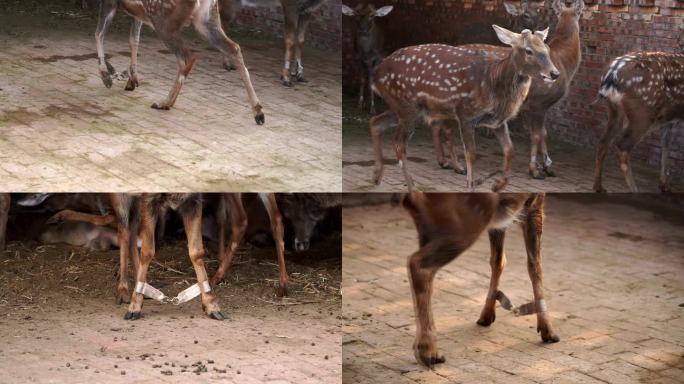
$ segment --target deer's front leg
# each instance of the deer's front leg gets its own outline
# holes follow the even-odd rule
[[[545,342],[557,342],[560,340],[554,331],[548,314],[544,296],[542,272],[541,240],[543,223],[543,215],[544,195],[536,195],[527,210],[526,215],[521,224],[527,252],[527,265],[528,271],[532,284],[537,315],[537,331],[541,333],[542,340]]]
[[[104,84],[108,89],[113,85],[112,76],[116,72],[114,68],[106,59],[104,51],[104,38],[107,30],[116,12],[117,7],[116,0],[101,0],[98,22],[97,28],[95,34],[97,52],[99,64],[99,73]]]
[[[405,180],[409,192],[412,192],[414,188],[414,184],[408,168],[407,159],[407,150],[409,135],[409,131],[413,129],[412,124],[412,119],[401,118],[399,121],[399,128],[395,131],[394,144],[396,157],[399,165],[405,178]]]
[[[136,320],[140,318],[144,298],[142,291],[146,282],[146,278],[150,263],[155,255],[155,229],[158,212],[153,212],[148,205],[143,202],[141,205],[141,228],[142,248],[136,273],[136,283],[134,292],[132,293],[130,302],[127,313],[125,314],[124,319],[129,320]]]
[[[194,207],[189,208],[183,212],[183,221],[188,243],[188,247],[189,255],[197,277],[197,281],[200,287],[202,308],[207,315],[213,319],[218,320],[222,320],[225,318],[220,309],[217,298],[210,286],[208,276],[205,268],[204,261],[205,250],[203,246],[201,229],[202,215],[202,203],[196,203]]]
[[[506,264],[506,259],[503,247],[505,236],[505,230],[489,229],[489,236],[491,252],[490,260],[491,272],[490,285],[486,301],[481,313],[480,317],[476,323],[482,326],[488,326],[495,321],[495,317],[496,298],[498,290],[500,277]]]
[[[298,15],[297,30],[297,37],[295,57],[296,62],[297,66],[296,73],[296,78],[298,82],[303,83],[307,83],[308,81],[304,76],[304,70],[302,58],[302,54],[303,48],[305,41],[305,36],[308,25],[312,17],[312,14],[306,12]]]
[[[279,287],[277,291],[278,297],[288,296],[288,278],[284,254],[284,228],[282,220],[282,216],[278,207],[275,194],[273,193],[260,193],[259,195],[267,211],[269,218],[273,237],[275,242],[279,269]]]
[[[374,168],[373,181],[375,185],[380,184],[382,177],[384,167],[384,163],[382,147],[382,135],[385,131],[398,125],[398,120],[396,114],[390,110],[388,110],[379,115],[372,117],[369,123],[370,130],[373,146],[375,167]]]
[[[474,164],[476,157],[476,152],[474,134],[474,128],[469,122],[461,122],[460,126],[460,132],[463,143],[466,163],[467,183],[467,190],[473,190],[474,186]]]
[[[219,256],[220,264],[215,274],[211,280],[211,285],[215,286],[223,280],[232,262],[236,250],[241,242],[247,228],[248,222],[247,216],[239,193],[226,193],[223,197],[225,205],[230,216],[231,232],[231,236],[228,247],[224,249],[225,225],[225,213],[222,214],[223,218],[219,221]]]
[[[548,121],[545,113],[542,121],[541,132],[541,150],[543,158],[542,161],[542,167],[544,174],[548,177],[556,177],[556,173],[551,170],[552,160],[549,154],[547,140],[548,136],[548,132],[546,128]]]
[[[286,16],[285,23],[285,34],[284,38],[285,42],[285,52],[284,63],[281,75],[281,79],[282,83],[285,87],[292,87],[292,82],[290,78],[290,66],[293,59],[296,42],[296,20],[290,20]]]
[[[492,189],[496,192],[500,191],[506,187],[508,183],[510,172],[512,167],[513,145],[511,141],[507,122],[504,122],[501,126],[495,129],[495,134],[502,148],[504,157],[502,172],[502,178],[496,181]]]
[[[130,32],[129,41],[129,45],[131,52],[131,60],[129,70],[129,78],[125,88],[125,90],[130,91],[134,90],[135,88],[139,86],[139,79],[137,71],[137,61],[138,49],[139,45],[142,22],[136,19],[135,19],[132,24]]]

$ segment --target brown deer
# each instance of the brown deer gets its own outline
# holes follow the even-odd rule
[[[514,222],[520,221],[527,251],[527,266],[533,289],[535,302],[520,307],[520,314],[537,313],[537,330],[544,342],[559,342],[559,338],[553,330],[544,298],[540,247],[544,214],[544,194],[516,194],[426,194],[415,192],[403,197],[403,204],[412,217],[418,231],[420,248],[408,258],[408,270],[414,304],[417,332],[413,348],[417,361],[429,367],[445,361],[435,342],[435,330],[431,307],[434,277],[438,271],[473,245],[483,231],[488,230],[491,248],[490,264],[492,271],[487,299],[477,323],[482,326],[490,326],[495,320],[495,305],[497,300],[502,301],[502,307],[507,299],[499,289],[499,280],[506,263],[503,247],[506,229]]]
[[[366,76],[362,76],[358,103],[359,109],[363,109],[364,101],[364,95],[372,81],[373,72],[376,66],[380,64],[384,56],[383,54],[384,36],[380,26],[375,22],[375,17],[383,17],[389,14],[392,10],[394,6],[384,6],[376,10],[373,4],[360,4],[354,9],[342,4],[342,13],[347,16],[354,17],[356,21],[357,28],[355,41],[357,53],[361,63],[361,67],[366,71]],[[376,114],[374,100],[375,96],[372,90],[368,92],[370,107],[370,114]]]
[[[684,120],[684,54],[657,52],[635,52],[616,58],[602,78],[599,96],[606,100],[610,112],[608,125],[597,147],[593,189],[597,192],[606,192],[601,183],[603,163],[609,146],[614,143],[618,150],[617,155],[626,183],[632,192],[639,192],[631,171],[630,156],[631,150],[643,137],[656,128],[661,129],[661,168],[659,186],[662,192],[670,192],[671,171],[669,167],[669,152],[671,141],[672,123]]]
[[[500,41],[513,47],[503,59],[477,50],[440,44],[429,44],[403,48],[388,56],[377,68],[373,78],[373,90],[383,98],[390,110],[370,119],[370,127],[375,156],[374,182],[379,183],[382,177],[383,165],[381,135],[386,129],[398,125],[394,141],[396,155],[410,191],[414,186],[407,168],[406,157],[407,140],[419,119],[424,118],[432,129],[460,131],[464,143],[467,171],[467,188],[472,189],[474,185],[474,163],[475,157],[474,128],[480,126],[493,128],[504,152],[503,177],[495,183],[493,190],[498,191],[507,185],[512,161],[512,145],[509,135],[507,121],[516,116],[529,91],[532,76],[539,77],[552,84],[561,74],[551,61],[548,47],[544,43],[548,30],[533,32],[525,30],[518,34],[495,25],[494,29]],[[453,168],[458,172],[463,170],[455,155],[451,157]]]
[[[143,23],[150,25],[155,29],[161,39],[178,60],[178,72],[173,86],[167,98],[153,104],[151,108],[168,110],[172,107],[196,59],[195,55],[185,48],[180,34],[184,26],[192,24],[197,32],[225,56],[230,58],[230,62],[236,63],[241,74],[256,123],[260,125],[264,123],[265,117],[250,79],[249,73],[244,63],[240,46],[226,36],[221,26],[218,3],[214,0],[101,0],[98,25],[95,33],[100,75],[107,89],[112,86],[112,76],[116,71],[105,58],[104,47],[104,36],[117,10],[122,10],[134,18],[130,33],[131,62],[129,70],[129,78],[125,90],[133,90],[138,86],[139,80],[137,69],[137,53],[141,28]]]
[[[294,76],[297,82],[304,83],[308,82],[304,76],[304,69],[302,59],[302,52],[305,39],[306,31],[314,13],[321,7],[325,0],[221,0],[221,11],[225,22],[232,22],[237,12],[243,7],[254,7],[259,6],[273,8],[279,5],[282,7],[284,19],[285,60],[281,75],[282,84],[287,87],[292,87],[292,83],[291,76]],[[233,64],[227,62],[225,67],[232,70]],[[291,64],[295,64],[294,72],[291,74]]]
[[[554,35],[548,44],[552,61],[561,74],[559,78],[553,83],[546,83],[536,78],[533,79],[527,98],[520,110],[519,116],[525,129],[530,133],[531,153],[529,172],[533,179],[543,179],[547,176],[556,176],[550,168],[552,161],[548,153],[547,138],[547,111],[555,105],[567,94],[571,82],[579,67],[581,56],[579,28],[579,23],[584,7],[584,0],[576,0],[572,8],[566,8],[560,0],[546,1],[549,12],[544,7],[533,10],[524,2],[519,5],[504,3],[509,14],[518,21],[513,21],[513,25],[528,25],[532,23],[548,23],[546,15],[551,14],[551,10],[557,15],[558,19]],[[445,140],[448,149],[452,144],[447,133],[436,131],[433,134],[438,164],[445,169],[448,163],[445,159],[444,149],[441,140]],[[476,49],[503,58],[511,48],[477,44],[472,44],[463,46],[472,49]],[[540,152],[542,156],[541,164],[537,159]]]
[[[9,193],[0,193],[0,252],[5,250],[6,244],[6,232],[10,206],[11,204],[11,197]]]

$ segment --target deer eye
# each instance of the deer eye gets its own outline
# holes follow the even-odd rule
[[[533,53],[533,52],[530,48],[526,48],[525,52],[526,52],[527,55],[532,55]]]

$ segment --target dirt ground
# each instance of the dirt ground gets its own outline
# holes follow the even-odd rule
[[[343,383],[351,383],[584,383],[682,383],[684,375],[684,223],[681,205],[662,205],[660,196],[640,197],[581,195],[548,196],[542,246],[546,299],[553,325],[561,340],[554,344],[543,344],[536,331],[536,318],[532,316],[516,317],[497,306],[496,322],[487,328],[475,324],[487,294],[490,272],[488,238],[483,235],[474,246],[438,273],[432,302],[439,346],[447,362],[430,371],[418,365],[413,356],[412,346],[415,333],[413,306],[406,269],[406,258],[418,248],[416,232],[410,217],[402,208],[379,205],[345,209],[343,251]],[[499,287],[518,305],[532,300],[532,292],[526,268],[524,244],[519,226],[507,231],[505,248],[508,261]]]
[[[44,190],[47,184],[51,191],[224,191],[341,191],[341,58],[338,54],[306,47],[303,58],[309,82],[289,88],[282,86],[279,79],[284,49],[282,39],[254,30],[230,27],[228,34],[240,44],[256,93],[264,108],[266,123],[258,127],[255,122],[239,72],[224,70],[222,55],[189,28],[184,38],[187,47],[198,56],[173,109],[166,111],[153,110],[150,106],[168,95],[177,72],[176,59],[150,28],[143,26],[138,63],[141,85],[133,92],[125,91],[126,77],[114,81],[112,88],[105,88],[99,76],[94,34],[97,22],[96,9],[78,10],[75,1],[0,0],[0,123],[0,177],[4,191],[23,191]],[[118,73],[128,71],[130,52],[127,38],[132,18],[119,11],[105,40],[105,50]]]
[[[512,171],[506,191],[511,192],[543,191],[548,192],[593,192],[593,174],[596,148],[582,147],[561,141],[549,132],[549,149],[556,177],[548,177],[543,180],[532,179],[528,173],[530,143],[528,133],[511,123],[511,137],[514,147]],[[405,178],[397,163],[392,145],[392,131],[383,136],[383,152],[385,161],[384,176],[380,185],[376,186],[372,181],[374,163],[371,139],[368,128],[369,115],[358,110],[355,99],[345,95],[343,109],[343,191],[348,192],[406,192]],[[408,144],[408,167],[417,188],[424,191],[455,192],[469,192],[466,188],[466,177],[441,168],[437,165],[434,148],[429,130],[424,127],[418,127]],[[476,192],[490,192],[496,178],[487,176],[501,168],[503,160],[503,153],[497,140],[493,137],[486,137],[484,128],[476,133],[477,160],[475,164]],[[645,192],[658,192],[659,166],[632,160],[633,172],[639,190]],[[629,192],[614,153],[609,152],[604,165],[603,187],[609,192]],[[672,191],[684,191],[684,176],[673,168]],[[457,153],[464,166],[462,144],[457,140]],[[382,105],[379,110],[385,110]]]
[[[341,238],[339,232],[315,244],[304,254],[286,254],[290,283],[290,296],[282,300],[276,299],[277,267],[274,248],[258,248],[249,244],[242,245],[227,280],[215,289],[224,315],[231,318],[222,322],[211,320],[202,313],[199,298],[178,306],[145,300],[142,319],[135,321],[122,320],[127,307],[114,304],[114,291],[119,251],[93,252],[66,246],[40,246],[33,242],[10,241],[7,252],[0,253],[0,368],[0,383],[91,383],[95,382],[118,383],[226,382],[243,383],[338,383],[341,375],[340,281],[341,277],[340,244]],[[172,296],[196,281],[184,240],[171,239],[159,248],[149,274],[150,283]],[[215,251],[209,247],[208,270],[216,268]]]

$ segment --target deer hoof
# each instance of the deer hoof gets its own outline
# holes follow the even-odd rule
[[[257,125],[263,125],[265,122],[265,116],[263,112],[258,112],[255,116],[255,120]]]
[[[117,305],[122,305],[120,304],[126,303],[126,304],[130,303],[130,295],[127,289],[118,289],[117,292],[116,298],[115,300]]]
[[[446,360],[444,356],[435,349],[437,348],[431,348],[427,346],[420,347],[422,346],[414,347],[414,354],[417,361],[422,364],[428,367],[431,367],[437,364],[444,363]]]
[[[127,320],[137,320],[141,318],[142,316],[141,312],[140,311],[132,312],[129,311],[125,314],[124,319]]]
[[[534,171],[530,170],[530,175],[533,179],[538,180],[543,180],[547,177],[546,176],[544,173],[540,172],[537,170]]]
[[[132,91],[136,89],[139,85],[138,81],[132,78],[129,78],[125,88],[126,91]]]
[[[483,312],[477,322],[478,325],[486,327],[490,326],[495,320],[496,317],[495,312],[491,311],[493,312],[486,312],[488,313]]]
[[[438,162],[439,167],[442,169],[451,169],[451,166],[449,162],[444,161],[442,162]]]
[[[300,83],[307,83],[309,82],[308,79],[307,79],[301,75],[298,75],[296,78],[297,82]]]
[[[547,177],[555,177],[557,176],[555,172],[550,169],[546,168],[545,170],[544,168],[544,172],[546,176]]]
[[[165,104],[157,103],[153,103],[151,106],[151,108],[161,110],[169,110],[170,108],[171,107]]]
[[[101,78],[106,88],[111,88],[113,84],[113,82],[110,74],[106,72],[101,72]]]
[[[287,80],[282,80],[283,87],[284,86],[290,88],[294,85],[292,83],[289,79]]]
[[[600,185],[595,185],[593,188],[593,189],[595,193],[599,193],[603,194],[607,193],[607,190],[603,187]]]
[[[494,192],[498,192],[504,189],[508,184],[508,178],[504,178],[497,181],[496,181],[492,187],[492,191]]]
[[[288,296],[288,291],[287,286],[279,286],[276,293],[277,293],[277,297],[284,297]]]
[[[382,177],[383,172],[382,169],[375,169],[373,173],[373,182],[375,186],[380,185]]]
[[[222,321],[226,318],[220,311],[214,311],[209,314],[209,316],[210,318],[215,320]]]
[[[457,168],[454,168],[454,172],[460,175],[466,175],[467,177],[467,170],[465,168],[461,167]]]
[[[116,71],[114,67],[107,61],[105,61],[105,63],[107,70],[110,75],[112,75],[116,74]]]

